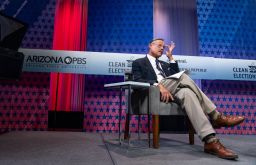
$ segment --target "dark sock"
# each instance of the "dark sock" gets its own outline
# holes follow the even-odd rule
[[[207,136],[203,138],[203,141],[206,143],[210,143],[218,140],[218,138],[214,135],[216,134],[209,134],[211,135],[207,135]]]
[[[216,120],[220,113],[216,110],[215,110],[209,114],[209,116],[212,120]]]

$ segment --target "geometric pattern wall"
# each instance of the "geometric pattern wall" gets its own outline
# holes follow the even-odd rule
[[[85,131],[90,132],[117,132],[118,130],[119,113],[120,105],[120,101],[119,97],[120,93],[115,90],[104,89],[103,84],[108,83],[110,83],[114,81],[123,81],[122,77],[118,76],[99,76],[88,75],[86,76],[85,93],[85,99],[84,104],[85,108],[84,115],[84,127]],[[122,105],[122,109],[124,110],[126,108],[124,100],[123,100]],[[122,122],[124,118],[125,117],[123,113],[122,118]]]
[[[211,99],[216,105],[218,110],[223,113],[229,115],[242,115],[246,117],[246,121],[238,126],[229,128],[224,128],[217,130],[218,133],[233,134],[256,134],[256,126],[255,122],[256,116],[256,82],[232,81],[203,81],[202,86],[204,91]]]
[[[256,1],[252,0],[235,0],[231,1],[211,0],[197,0],[198,16],[198,26],[200,46],[200,56],[209,56],[221,58],[249,59],[255,60],[256,58],[256,5]]]
[[[153,35],[153,0],[143,0],[139,1],[131,0],[94,0],[89,2],[87,45],[87,51],[108,52],[135,53],[146,54],[148,41],[152,39]],[[256,1],[252,0],[236,0],[232,1],[210,0],[197,0],[199,46],[200,56],[210,56],[219,58],[256,59]],[[0,80],[0,132],[12,130],[47,130],[48,116],[49,87],[50,77],[49,73],[23,73],[19,82]],[[233,134],[256,134],[256,86],[255,82],[239,81],[222,81],[202,80],[202,89],[217,106],[218,110],[226,114],[246,115],[246,121],[239,126],[217,130],[218,133]],[[118,132],[118,126],[119,92],[113,90],[109,90],[102,88],[105,83],[117,82],[123,80],[123,76],[115,76],[87,75],[85,84],[84,117],[84,131],[93,132]],[[52,49],[52,42],[54,19],[56,0],[32,1],[10,0],[0,0],[0,11],[8,15],[13,16],[29,24],[29,28],[20,47],[27,48]],[[122,123],[124,125],[126,105],[124,100],[125,96],[123,92],[122,101]],[[147,132],[147,117],[143,115],[142,120],[142,132]],[[131,123],[131,131],[136,131],[137,118],[133,117]]]
[[[48,122],[48,108],[50,73],[35,73],[23,72],[19,81],[0,80],[0,128],[1,128],[0,132],[15,130],[47,130]],[[0,11],[7,15],[14,17],[28,24],[28,29],[21,46],[23,48],[30,48],[51,49],[52,47],[53,26],[54,22],[55,0],[33,1],[7,0],[0,0]]]
[[[43,7],[37,18],[33,24],[29,26],[29,28],[23,40],[23,42],[21,46],[23,48],[45,49],[52,49],[53,33],[54,27],[53,29],[54,23],[55,10],[56,0],[48,0],[48,4],[46,0],[42,2],[46,3]],[[36,14],[33,12],[31,13],[26,13],[29,14]],[[32,4],[35,5],[39,5],[37,4]]]
[[[143,0],[139,1],[129,0],[104,0],[106,1],[98,0],[89,1],[88,26],[87,43],[87,51],[108,52],[131,53],[138,53],[143,54],[144,57],[147,52],[147,48],[148,42],[153,38],[153,4],[152,0]],[[118,124],[119,96],[119,92],[106,90],[103,87],[105,83],[109,83],[123,81],[123,76],[95,76],[91,75],[86,77],[85,104],[85,131],[89,131],[118,132]],[[136,131],[136,124],[137,120],[134,116],[131,122],[131,131]],[[147,131],[147,121],[144,116],[142,119],[142,131]],[[126,108],[125,103],[123,103],[122,110],[122,124],[125,120],[125,112]],[[123,95],[123,100],[126,98]]]
[[[126,53],[147,53],[147,46],[148,42],[152,39],[153,35],[153,4],[152,0],[142,0],[138,1],[134,0],[104,0],[106,1],[98,0],[89,1],[89,8],[87,46],[87,51],[113,52]]]
[[[0,100],[0,128],[1,128],[0,132],[4,132],[14,130],[47,130],[48,118],[47,113],[48,115],[49,83],[49,75],[42,73],[30,73],[28,74],[23,74],[20,80],[16,82],[4,80],[1,81]]]
[[[199,44],[200,56],[210,56],[220,58],[248,59],[255,60],[256,58],[256,1],[250,0],[246,0],[242,1],[238,0],[231,1],[211,0],[197,0],[198,18]],[[217,106],[218,110],[229,115],[244,115],[246,118],[245,122],[240,125],[233,128],[223,128],[216,131],[220,133],[233,134],[256,134],[256,125],[255,121],[256,117],[256,85],[255,81],[250,82],[248,81],[216,81],[204,80],[202,83],[202,89],[214,102]]]

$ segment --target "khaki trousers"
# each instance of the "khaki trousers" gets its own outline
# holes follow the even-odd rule
[[[169,90],[174,97],[180,104],[185,111],[200,139],[202,139],[206,136],[215,132],[209,120],[207,115],[216,109],[216,107],[211,101],[200,89],[190,77],[184,73],[179,79],[164,79],[160,82],[165,88]]]

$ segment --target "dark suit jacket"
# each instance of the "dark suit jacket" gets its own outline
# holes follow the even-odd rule
[[[148,58],[146,57],[142,58],[140,58],[135,60],[132,64],[132,68],[133,78],[134,81],[143,82],[147,82],[151,84],[157,83],[157,75],[156,75],[152,66]],[[179,72],[179,68],[177,62],[175,63],[169,63],[162,61],[159,60],[160,63],[164,72],[165,72],[166,76],[170,76],[171,75]]]

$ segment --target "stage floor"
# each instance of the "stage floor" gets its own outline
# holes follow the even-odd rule
[[[137,134],[132,134],[132,138],[129,147],[127,142],[125,142],[121,145],[118,144],[118,134],[112,134],[89,133],[81,132],[39,132],[25,131],[23,132],[11,132],[0,135],[0,164],[4,165],[74,165],[147,165],[151,164],[158,165],[199,165],[197,164],[204,165],[228,165],[232,164],[241,165],[256,165],[256,135],[218,135],[224,145],[239,154],[239,158],[237,161],[233,161],[221,159],[203,152],[203,145],[195,135],[195,145],[188,145],[188,134],[161,134],[160,139],[160,149],[148,148],[147,138],[147,134],[142,134],[142,140],[137,140]]]

